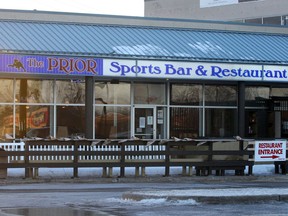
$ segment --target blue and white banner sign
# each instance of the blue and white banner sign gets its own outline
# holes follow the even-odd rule
[[[209,63],[189,62],[177,62],[155,61],[146,61],[138,60],[140,61],[124,60],[104,60],[103,65],[104,69],[103,74],[105,76],[128,77],[151,78],[180,79],[220,80],[233,81],[260,81],[283,82],[288,82],[288,66],[271,66],[240,64]]]

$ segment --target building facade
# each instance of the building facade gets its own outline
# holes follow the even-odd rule
[[[287,9],[288,5],[288,2],[284,0],[226,0],[222,1],[214,0],[145,0],[145,16],[150,17],[180,18],[189,19],[205,20],[234,21],[238,22],[251,23],[275,25],[287,25],[288,13]]]
[[[268,27],[220,22],[197,21],[97,15],[30,11],[20,11],[0,10],[0,29],[2,33],[0,43],[0,134],[2,138],[45,137],[75,137],[79,136],[98,139],[125,139],[133,137],[144,139],[167,139],[173,137],[185,138],[210,137],[232,137],[238,135],[245,137],[287,138],[288,134],[288,65],[288,36],[286,27]]]

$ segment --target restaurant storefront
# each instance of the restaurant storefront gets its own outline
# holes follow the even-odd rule
[[[207,137],[232,137],[239,134],[240,122],[244,128],[244,137],[286,137],[288,129],[288,117],[286,107],[280,105],[279,98],[283,104],[288,93],[288,89],[281,85],[287,78],[286,66],[232,64],[193,62],[181,62],[134,60],[59,57],[55,56],[33,56],[2,54],[0,57],[3,74],[19,75],[17,78],[1,78],[1,86],[1,134],[3,138],[8,135],[16,138],[31,137],[86,137],[87,130],[91,132],[93,138],[102,139],[126,139],[132,137],[137,137],[143,139],[166,139],[170,137],[188,138]],[[240,91],[244,92],[245,98],[244,119],[239,119],[240,113]],[[93,103],[85,101],[87,94],[92,96]],[[20,67],[12,66],[16,59]],[[71,61],[75,62],[72,68],[67,66]],[[32,78],[21,78],[23,74]],[[93,83],[88,88],[85,83]],[[74,76],[66,79],[67,74]]]
[[[20,21],[13,18],[9,21],[0,16],[0,30],[6,33],[1,36],[0,71],[0,138],[49,137],[83,137],[97,139],[127,139],[133,137],[144,139],[167,139],[172,137],[185,138],[210,137],[229,137],[238,136],[252,138],[288,138],[288,94],[287,79],[288,62],[286,56],[287,35],[283,34],[278,35],[270,34],[264,36],[258,33],[240,33],[236,31],[221,32],[210,30],[197,30],[186,27],[168,28],[164,27],[126,26],[124,21],[128,19],[123,17],[123,24],[112,25],[62,22],[51,23],[37,20],[25,21],[20,17]],[[141,22],[157,21],[143,18],[128,18]],[[270,51],[264,54],[261,49],[271,43]],[[165,22],[170,24],[172,20],[159,20],[161,25]],[[22,30],[21,34],[15,34],[19,26]],[[41,15],[41,12],[33,12],[31,16]],[[183,25],[191,25],[187,22],[176,21]],[[235,47],[235,41],[244,43]],[[67,16],[55,12],[55,16]],[[69,14],[74,19],[81,17]],[[233,24],[222,24],[226,28]],[[270,42],[260,44],[261,40]],[[88,15],[92,19],[99,17]],[[256,47],[248,45],[253,42]]]

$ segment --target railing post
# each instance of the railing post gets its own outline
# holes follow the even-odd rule
[[[26,141],[25,144],[24,160],[25,172],[25,178],[29,178],[31,175],[31,168],[29,166],[30,162],[29,164],[29,141]]]
[[[165,175],[167,178],[170,174],[170,142],[167,142],[166,144],[165,159]]]
[[[123,142],[122,144],[121,142],[120,155],[120,177],[125,177],[125,142]]]
[[[73,178],[78,178],[78,162],[79,156],[78,152],[79,154],[78,149],[78,145],[77,141],[73,140],[75,141],[72,141],[72,142],[74,146],[74,153],[73,168]]]
[[[208,159],[209,163],[211,163],[213,159],[213,141],[209,141],[208,144],[208,152],[209,150]],[[208,173],[206,174],[211,175],[212,173],[212,171],[210,166],[207,167],[207,171]]]

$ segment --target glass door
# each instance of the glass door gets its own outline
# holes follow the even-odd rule
[[[134,108],[134,136],[141,139],[162,139],[166,137],[166,129],[167,131],[166,122],[166,108],[162,107],[150,106],[149,107],[145,106],[138,106]]]
[[[156,135],[155,122],[155,108],[153,107],[135,107],[134,112],[134,136],[141,139],[155,139]]]

